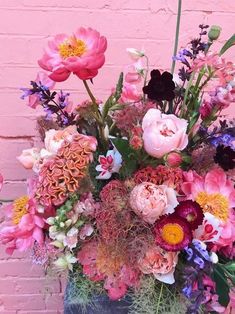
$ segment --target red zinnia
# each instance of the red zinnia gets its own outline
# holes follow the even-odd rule
[[[178,206],[175,209],[175,214],[187,220],[187,221],[190,225],[192,229],[193,230],[197,229],[198,226],[202,224],[204,216],[202,209],[198,203],[191,200],[186,200],[181,202],[180,202]]]
[[[179,251],[187,246],[192,240],[192,232],[190,226],[186,220],[173,214],[174,215],[163,216],[157,221],[154,229],[156,238],[156,244],[167,251]]]

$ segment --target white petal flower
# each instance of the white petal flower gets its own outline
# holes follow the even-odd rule
[[[100,163],[97,167],[96,165],[96,169],[98,172],[102,172],[95,178],[98,179],[107,179],[111,178],[112,173],[118,173],[121,167],[122,163],[122,159],[121,155],[117,150],[115,147],[113,150],[109,150],[106,155],[106,157],[102,155],[99,156],[99,163]]]
[[[139,60],[137,59],[144,57],[142,56],[146,56],[145,55],[144,51],[138,50],[134,48],[127,48],[126,50],[130,57],[134,60]]]

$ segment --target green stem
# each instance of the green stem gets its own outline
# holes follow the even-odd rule
[[[146,59],[146,69],[144,77],[144,86],[148,85],[147,84],[147,80],[149,69],[149,60],[147,56],[146,55],[144,56]],[[143,94],[143,98],[145,102],[146,99],[146,94]]]
[[[181,14],[182,0],[178,0],[178,6],[177,19],[176,30],[175,37],[174,50],[173,55],[174,57],[177,53],[179,37],[180,22]],[[176,61],[174,59],[172,62],[171,72],[172,74],[174,73],[175,65]]]
[[[83,80],[84,85],[89,96],[92,102],[93,106],[96,116],[96,120],[99,125],[103,125],[103,122],[101,118],[101,113],[99,112],[97,103],[95,98],[91,90],[90,89],[88,84],[86,80]]]
[[[160,313],[159,312],[159,309],[162,296],[163,290],[163,286],[164,286],[162,282],[161,285],[160,292],[157,305],[156,314]]]
[[[105,138],[104,129],[105,125],[100,112],[95,98],[91,90],[90,89],[88,84],[86,80],[83,80],[84,85],[89,96],[91,100],[93,105],[94,111],[93,117],[94,117],[98,125],[98,129],[101,141],[101,145],[102,145],[104,151],[106,151],[108,148],[108,139]]]
[[[190,88],[191,88],[193,82],[194,76],[194,72],[192,72],[191,75],[190,79],[188,83],[185,91],[183,103],[181,108],[180,117],[182,118],[184,116],[184,112],[186,105],[187,100]]]

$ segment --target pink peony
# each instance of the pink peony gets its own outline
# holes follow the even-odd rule
[[[21,155],[17,157],[17,158],[22,165],[27,169],[33,169],[34,165],[39,161],[40,157],[39,150],[36,148],[30,148],[22,151]]]
[[[188,124],[186,120],[179,118],[172,114],[168,115],[164,114],[161,114],[160,110],[156,109],[150,109],[145,115],[142,122],[143,134],[144,147],[147,153],[152,156],[158,158],[162,158],[166,154],[172,151],[177,150],[183,150],[187,146],[188,142],[188,137],[186,133]]]
[[[2,228],[0,235],[0,242],[5,245],[8,244],[6,251],[8,254],[12,254],[16,249],[20,251],[25,251],[30,248],[32,248],[35,242],[39,244],[43,244],[44,240],[43,229],[45,224],[44,220],[41,216],[37,211],[36,205],[33,199],[29,199],[25,206],[26,213],[22,212],[22,216],[19,211],[14,207],[14,202],[10,209],[10,213],[9,215],[12,220],[11,224]],[[23,202],[27,201],[26,197]]]
[[[162,282],[170,284],[172,284],[175,282],[174,277],[175,266],[176,266],[178,259],[178,254],[174,252],[168,252],[161,248],[157,246],[151,246],[146,252],[144,257],[139,260],[138,265],[140,270],[145,274],[153,274],[155,278]]]
[[[160,216],[164,214],[168,214],[174,212],[174,209],[178,203],[176,198],[176,194],[174,190],[164,185],[160,185],[158,186],[152,183],[147,182],[143,182],[135,187],[132,191],[130,195],[130,206],[138,216],[142,217],[143,220],[151,224],[153,224]]]
[[[210,171],[203,177],[192,171],[185,174],[185,182],[182,186],[182,190],[188,198],[196,201],[200,205],[203,210],[205,217],[203,224],[197,232],[197,236],[199,236],[206,241],[213,239],[213,242],[220,248],[230,245],[235,239],[235,235],[234,216],[231,209],[235,206],[235,190],[232,181],[228,180],[225,173],[222,169],[217,168]],[[215,237],[219,231],[221,234],[219,238]],[[202,234],[203,229],[208,234]]]
[[[98,70],[102,67],[105,61],[104,53],[107,47],[107,41],[105,37],[100,35],[100,33],[91,28],[84,28],[80,27],[71,37],[65,34],[58,34],[51,40],[50,40],[43,56],[38,62],[41,67],[45,70],[52,72],[49,77],[53,80],[58,82],[66,80],[69,76],[71,72],[78,76],[81,80],[86,80],[94,78],[98,74]]]

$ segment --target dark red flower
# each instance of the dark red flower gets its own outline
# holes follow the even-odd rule
[[[183,218],[187,220],[187,221],[190,225],[191,229],[193,230],[197,229],[198,226],[202,224],[204,216],[203,213],[202,209],[198,203],[194,201],[190,200],[186,200],[179,203],[179,204],[175,209],[175,214],[178,216]]]
[[[175,96],[174,91],[175,87],[175,83],[173,82],[173,78],[172,74],[166,71],[161,74],[159,70],[152,70],[150,74],[151,78],[147,86],[144,86],[143,89],[144,94],[147,94],[149,99],[152,100],[160,101],[165,100],[169,101],[173,100]]]
[[[161,217],[156,223],[154,228],[156,244],[167,251],[179,251],[188,246],[188,245],[192,240],[192,232],[189,223],[183,218],[179,217],[174,214],[170,215],[166,215]]]

